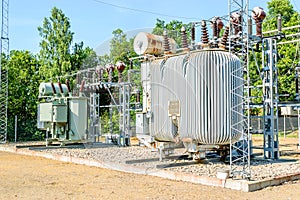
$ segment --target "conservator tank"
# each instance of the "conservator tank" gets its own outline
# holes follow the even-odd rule
[[[184,140],[187,139],[199,144],[225,145],[230,144],[230,125],[241,121],[243,88],[243,73],[241,70],[241,63],[237,56],[220,49],[194,51],[187,54],[174,56],[169,58],[157,59],[148,63],[150,71],[151,103],[150,133],[157,141],[168,141],[172,142],[178,139]],[[238,141],[241,135],[242,130],[232,130],[233,142]],[[235,95],[231,95],[231,88],[239,88]],[[230,105],[234,105],[235,111],[231,112]]]

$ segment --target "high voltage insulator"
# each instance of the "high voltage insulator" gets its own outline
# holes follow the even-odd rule
[[[207,46],[209,41],[207,29],[206,25],[206,21],[204,20],[202,20],[201,24],[202,38],[201,37],[203,45],[203,46]]]
[[[225,30],[220,43],[219,42],[219,47],[225,49],[228,38],[230,25],[231,24],[227,24],[225,28]]]
[[[187,39],[186,30],[184,26],[183,25],[181,29],[181,33],[182,39],[181,37],[182,41],[182,47],[186,49],[188,48],[188,44]]]
[[[266,16],[266,14],[262,8],[260,7],[255,7],[254,9],[253,7],[252,13],[252,17],[255,21],[256,25],[256,35],[258,36],[262,36],[262,23]]]
[[[169,40],[167,35],[167,31],[165,30],[164,30],[163,34],[164,40],[164,44],[163,42],[164,48],[165,53],[169,53],[170,51],[170,47]]]

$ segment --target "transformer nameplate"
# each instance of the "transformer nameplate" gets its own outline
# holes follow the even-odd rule
[[[178,101],[169,101],[168,104],[168,114],[171,118],[171,116],[175,116],[179,117],[180,115],[180,102]]]

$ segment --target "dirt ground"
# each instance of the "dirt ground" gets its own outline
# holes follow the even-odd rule
[[[26,156],[4,152],[0,152],[0,199],[182,199],[264,199],[299,199],[300,193],[300,181],[284,184],[280,186],[269,187],[262,190],[249,193],[216,187],[207,186],[184,182],[175,181],[149,176],[124,173],[105,169],[55,161],[33,156]]]

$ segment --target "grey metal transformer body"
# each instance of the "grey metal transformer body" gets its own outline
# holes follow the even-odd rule
[[[39,89],[39,98],[43,101],[38,104],[38,118],[37,120],[38,128],[42,130],[46,130],[46,145],[50,144],[54,141],[58,141],[63,145],[67,143],[86,142],[88,138],[87,137],[88,122],[87,109],[87,98],[85,97],[72,96],[68,89],[67,85],[63,84],[51,83],[41,83]]]
[[[149,134],[158,141],[176,142],[180,140],[185,142],[202,145],[226,145],[230,144],[230,133],[234,142],[239,141],[241,130],[231,130],[231,124],[241,121],[243,88],[242,74],[239,70],[241,63],[237,56],[220,49],[205,50],[193,51],[179,55],[159,58],[151,61],[146,61],[141,64],[143,91],[143,111],[149,119]],[[230,88],[240,88],[240,95],[231,95]],[[231,111],[231,105],[235,105],[236,112]]]

